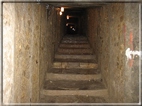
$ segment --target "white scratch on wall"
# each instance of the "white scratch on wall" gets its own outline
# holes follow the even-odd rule
[[[127,58],[127,60],[132,59],[136,56],[139,56],[141,59],[141,55],[142,51],[133,51],[129,49],[131,48],[127,48],[125,54]]]

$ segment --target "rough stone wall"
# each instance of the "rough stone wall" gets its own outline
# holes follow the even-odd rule
[[[47,56],[48,52],[48,43],[49,35],[51,34],[47,34],[47,14],[46,9],[44,5],[43,5],[40,7],[41,11],[41,17],[40,24],[41,22],[40,33],[40,61],[39,66],[40,70],[39,74],[40,72],[39,77],[40,81],[39,79],[40,83],[39,81],[40,85],[40,89],[42,89],[44,78],[45,72],[46,72],[48,68],[48,64],[49,60],[48,59],[48,54]]]
[[[100,15],[101,19],[100,24],[100,34],[102,38],[102,44],[101,42],[102,47],[100,47],[100,48],[101,51],[99,60],[101,67],[102,74],[105,82],[106,79],[106,84],[109,90],[110,102],[124,102],[124,96],[125,98],[124,91],[124,82],[125,60],[124,61],[125,57],[124,38],[123,32],[124,18],[124,4],[110,4],[110,5],[103,7],[101,12]]]
[[[46,71],[52,67],[53,59],[54,59],[54,55],[58,46],[63,35],[61,32],[63,31],[61,30],[60,29],[62,25],[61,22],[62,22],[61,20],[61,16],[59,15],[59,11],[55,9],[55,8],[51,6],[49,10],[46,10],[45,6],[47,5],[42,4],[41,9],[41,26],[40,31],[41,29],[41,35],[40,40],[41,38],[40,45],[40,75],[39,73],[40,77],[40,89],[42,89],[44,83],[42,82],[44,82],[44,78],[46,74],[44,73],[48,72]]]
[[[3,101],[4,103],[8,103],[12,101],[11,99],[13,94],[12,90],[14,85],[13,86],[14,82],[13,80],[14,72],[14,38],[13,34],[14,35],[15,19],[15,12],[13,11],[15,8],[15,6],[14,5],[9,3],[10,4],[5,4],[4,2],[3,7]],[[12,13],[14,14],[11,14]]]
[[[131,48],[131,50],[139,50],[139,42],[138,31],[139,27],[138,26],[139,21],[138,16],[139,18],[138,12],[139,12],[138,8],[138,4],[134,3],[133,4],[115,3],[111,3],[100,8],[100,10],[94,9],[92,9],[88,10],[88,35],[89,39],[98,59],[99,67],[101,71],[103,80],[108,89],[109,92],[110,102],[121,102],[119,103],[126,102],[138,102],[138,77],[139,73],[138,66],[138,57],[133,60],[127,60],[127,57],[125,56],[125,52],[127,48]]]
[[[86,9],[82,14],[82,16],[80,16],[80,23],[79,28],[80,26],[79,34],[85,36],[83,35],[87,36],[87,29],[86,31],[87,27],[87,23],[88,25],[87,20],[87,14],[86,16],[87,12]]]
[[[88,23],[87,28],[87,35],[89,40],[94,52],[95,52],[96,56],[97,54],[97,52],[98,50],[97,51],[98,47],[97,43],[98,45],[98,39],[97,41],[98,37],[97,39],[98,35],[99,21],[100,16],[99,15],[100,7],[96,7],[98,8],[89,8],[87,11],[87,17],[88,15],[87,20],[87,25]],[[97,55],[96,57],[98,57]]]
[[[51,18],[52,20],[52,27],[53,25],[52,30],[52,40],[53,38],[52,44],[54,47],[54,53],[55,53],[58,47],[59,42],[60,44],[61,35],[62,37],[61,32],[61,16],[59,14],[59,10],[55,8],[54,11],[54,12]],[[54,56],[52,56],[52,59],[54,59]],[[49,20],[49,22],[50,22],[50,21]]]
[[[139,4],[137,3],[128,3],[126,4],[125,5],[125,13],[124,11],[125,17],[125,26],[124,24],[125,30],[125,36],[126,34],[125,41],[125,51],[128,47],[129,48],[133,51],[137,50],[138,52],[139,50],[139,21],[140,23],[139,14]],[[128,59],[125,55],[125,73],[124,71],[125,79],[125,93],[126,97],[123,99],[127,102],[138,102],[139,96],[138,97],[139,91],[139,64],[140,66],[139,61],[139,56],[137,56],[135,55],[132,59]]]
[[[53,45],[52,41],[53,43],[53,38],[52,31],[53,33],[52,26],[52,15],[54,14],[49,14],[49,13],[46,9],[44,4],[42,4],[41,9],[41,26],[40,28],[41,32],[41,36],[40,40],[41,38],[40,47],[40,75],[39,73],[40,79],[40,89],[42,89],[45,75],[46,71],[50,68],[53,60],[52,59],[52,58],[54,54]],[[52,8],[51,11],[50,9],[51,13],[53,12]]]
[[[46,5],[44,4],[32,3],[6,3],[4,4],[3,27],[3,33],[3,39],[4,43],[3,48],[4,48],[3,52],[4,56],[3,58],[4,62],[3,67],[4,76],[3,78],[4,84],[3,88],[4,92],[3,91],[4,99],[3,103],[34,103],[39,102],[40,94],[40,90],[42,89],[44,81],[45,74],[46,72],[52,65],[55,49],[60,41],[63,34],[63,29],[62,25],[63,21],[59,15],[59,11],[57,11],[52,7],[51,6],[49,10],[46,10]],[[62,26],[62,31],[61,29]]]
[[[15,6],[15,21],[16,19],[15,26],[15,43],[14,41],[15,48],[14,53],[15,57],[14,70],[14,102],[19,103],[23,103],[38,102],[39,98],[39,53],[40,31],[40,6],[39,4],[25,3],[16,3]]]
[[[65,34],[65,19],[66,17],[64,13],[63,13],[61,17],[59,14],[60,10],[58,9],[55,9],[54,11],[56,10],[56,12],[54,12],[54,16],[53,15],[54,19],[53,17],[54,20],[52,21],[54,22],[53,31],[54,39],[53,37],[54,41],[54,43],[53,41],[54,45],[54,47],[55,53],[57,51],[59,44],[62,38]]]

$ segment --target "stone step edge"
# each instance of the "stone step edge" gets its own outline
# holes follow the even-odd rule
[[[101,74],[89,75],[84,75],[70,74],[58,74],[50,73],[46,73],[46,80],[74,80],[78,81],[79,79],[79,81],[92,80],[97,80],[101,79]]]
[[[91,51],[93,49],[91,48],[60,48],[59,46],[58,50],[77,50],[75,51],[80,50],[84,50]]]
[[[75,37],[63,37],[63,40],[88,40],[88,38],[86,37],[77,37],[79,38]]]
[[[74,42],[79,42],[83,41],[84,42],[88,42],[88,39],[70,39],[66,38],[68,39],[63,38],[62,41],[65,42],[74,41],[72,42],[76,41]]]
[[[98,68],[98,64],[94,63],[86,63],[72,62],[54,62],[52,67],[55,68],[64,68],[68,69],[73,68],[78,68],[76,69],[80,68],[87,69],[93,69],[91,68],[96,69]]]
[[[91,47],[89,45],[88,47],[82,46],[79,47],[75,46],[59,46],[60,49],[91,49]]]
[[[100,71],[97,69],[92,69],[94,68],[90,69],[80,69],[72,68],[68,69],[62,68],[53,68],[49,69],[47,72],[46,70],[47,73],[60,74],[60,73],[63,74],[71,74],[84,75],[91,75],[94,74],[92,75],[96,74],[100,74]]]
[[[108,90],[106,89],[92,90],[47,90],[43,89],[43,91],[42,89],[40,93],[43,95],[52,96],[58,96],[73,95],[88,96],[97,96],[97,97],[101,96],[102,97],[103,96],[104,97],[108,96]]]
[[[66,47],[70,46],[68,47],[73,46],[74,48],[74,46],[78,47],[76,46],[81,46],[82,47],[86,46],[90,48],[90,44],[88,43],[82,44],[84,43],[79,44],[81,43],[77,44],[75,44],[71,43],[73,44],[69,43],[70,44],[64,43],[60,43],[59,48],[61,46]]]
[[[64,53],[62,54],[67,53],[72,54],[70,53],[79,54],[77,53],[81,54],[88,53],[93,54],[93,50],[91,49],[62,49],[58,48],[57,53]]]
[[[89,59],[95,60],[95,58],[97,56],[93,55],[71,55],[73,54],[68,55],[64,54],[66,55],[62,54],[55,54],[55,58],[58,59],[58,58],[67,59],[83,59],[84,60]],[[93,59],[93,58],[94,58],[94,59]]]
[[[87,40],[62,40],[61,43],[85,43],[85,44],[90,42]]]
[[[60,49],[91,49],[91,47],[72,47],[74,46],[70,47],[65,47],[59,46]]]
[[[95,53],[91,52],[93,53],[82,53],[78,52],[77,54],[77,52],[73,53],[65,52],[57,52],[59,51],[55,52],[58,54],[65,55],[93,55]]]

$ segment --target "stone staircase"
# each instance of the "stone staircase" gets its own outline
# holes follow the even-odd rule
[[[89,43],[87,39],[87,37],[79,36],[74,37],[70,36],[65,36],[62,40],[56,53],[53,65],[53,68],[46,73],[45,83],[44,84],[44,88],[41,92],[41,103],[107,103],[108,93],[108,92],[103,83],[101,77],[101,75],[97,68],[98,68],[98,64],[96,62],[95,55],[94,55]]]

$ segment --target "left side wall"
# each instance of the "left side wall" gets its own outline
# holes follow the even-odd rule
[[[47,6],[43,4],[31,3],[3,3],[3,103],[37,103],[39,102],[40,94],[39,94],[43,84],[45,72],[46,72],[52,63],[53,59],[49,59],[49,56],[54,58],[54,47],[53,42],[60,41],[61,37],[54,39],[53,33],[55,29],[50,27],[53,27],[51,22],[46,22],[54,18],[51,13],[50,19],[47,17],[49,17],[47,13],[46,7]],[[54,8],[52,8],[52,12],[56,15],[56,12]],[[59,25],[57,29],[59,29],[60,25]],[[56,19],[59,20],[61,19]],[[57,34],[58,36],[58,31]]]

